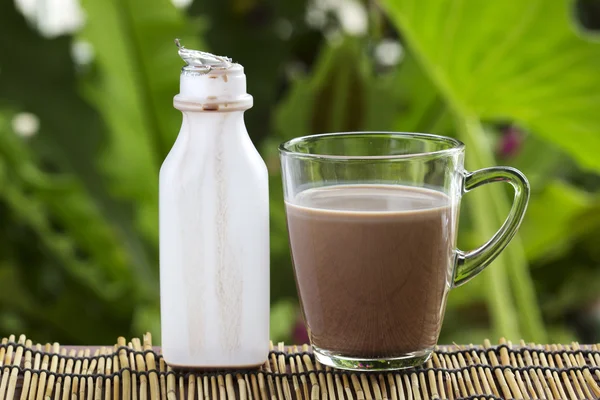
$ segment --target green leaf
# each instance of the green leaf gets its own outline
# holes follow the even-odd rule
[[[593,45],[578,38],[569,25],[566,2],[522,1],[484,2],[476,0],[421,0],[383,0],[384,6],[410,48],[456,118],[457,134],[467,146],[467,167],[475,169],[493,165],[495,160],[482,126],[482,119],[489,121],[514,120],[530,128],[533,132],[558,145],[587,168],[600,168],[600,162],[595,156],[600,140],[593,132],[600,122],[598,113],[594,111],[598,96],[590,87],[598,87],[600,81],[594,71],[598,63],[598,55]],[[496,333],[516,340],[522,336],[530,340],[545,341],[545,332],[523,249],[519,239],[515,240],[483,275],[488,283],[488,303]],[[491,237],[508,212],[509,204],[499,187],[478,189],[472,196],[475,206],[470,208],[473,223],[481,238]],[[566,99],[578,105],[577,112],[565,104]],[[512,301],[511,291],[514,295],[516,307]]]
[[[139,232],[134,229],[131,205],[112,197],[107,191],[104,175],[97,167],[96,161],[100,150],[106,142],[103,137],[105,128],[99,115],[81,97],[77,77],[86,68],[73,63],[71,52],[73,38],[68,36],[46,39],[37,34],[34,28],[28,26],[22,15],[15,8],[15,1],[0,2],[0,62],[2,66],[0,73],[0,102],[11,105],[9,109],[33,113],[39,120],[39,130],[35,136],[22,143],[28,154],[27,163],[32,162],[40,170],[53,172],[51,181],[44,182],[45,174],[32,177],[40,190],[57,213],[54,223],[67,224],[77,229],[77,241],[89,241],[86,252],[92,251],[101,256],[113,251],[106,241],[96,241],[97,235],[89,235],[89,226],[95,226],[89,218],[78,219],[86,212],[69,213],[69,207],[95,209],[87,214],[101,214],[101,225],[111,225],[110,229],[119,233],[119,251],[128,253],[128,264],[135,269],[137,281],[153,296],[156,291],[155,249],[148,249]],[[62,179],[60,186],[52,187],[59,172],[70,183]],[[39,65],[39,60],[45,60],[43,71]],[[63,188],[70,185],[77,186],[77,190]],[[15,243],[18,249],[25,247],[23,243]],[[64,114],[68,109],[68,119]],[[102,262],[103,266],[112,264]]]
[[[594,203],[592,198],[589,194],[570,185],[559,181],[555,181],[547,185],[541,193],[536,196],[532,197],[525,220],[521,228],[521,235],[525,244],[526,255],[531,260],[536,260],[540,258],[557,257],[562,255],[569,250],[571,244],[582,234],[586,232],[586,226],[578,221],[585,212],[591,209]]]
[[[560,318],[568,311],[581,309],[583,305],[593,304],[597,300],[598,288],[600,285],[600,268],[577,268],[580,266],[573,266],[571,273],[565,278],[560,287],[546,303],[545,308],[548,314],[554,318]]]
[[[570,344],[573,342],[573,338],[577,336],[575,331],[573,328],[560,325],[558,326],[548,326],[548,333],[549,343],[553,343]]]
[[[68,175],[50,175],[40,170],[24,141],[8,128],[8,118],[0,114],[0,164],[3,168],[3,189],[0,196],[23,221],[39,234],[40,243],[58,258],[67,272],[100,297],[109,301],[132,294],[130,285],[134,280],[128,257],[120,243],[118,236],[112,226],[106,224],[95,203],[88,195],[76,179]],[[66,232],[61,232],[53,226],[53,223]]]
[[[45,39],[39,36],[32,27],[28,26],[22,15],[16,10],[12,1],[0,2],[0,62],[2,66],[0,73],[0,102],[10,105],[10,109],[32,113],[39,119],[40,128],[38,134],[28,141],[28,145],[48,164],[57,169],[69,171],[80,178],[87,188],[104,202],[107,200],[102,185],[101,177],[91,160],[95,159],[98,145],[101,141],[102,125],[98,116],[80,97],[78,92],[75,67],[71,59],[71,38],[66,36],[53,39]],[[39,60],[45,60],[43,71],[39,65]],[[65,110],[69,111],[69,117],[65,119]],[[15,42],[14,37],[20,38]]]
[[[2,303],[3,307],[11,306],[16,309],[22,314],[36,314],[36,317],[40,319],[46,319],[36,312],[35,300],[20,283],[16,269],[14,265],[4,262],[0,264],[0,280],[3,284],[2,290],[0,292],[0,300]]]
[[[173,39],[179,37],[184,45],[191,48],[203,48],[195,36],[195,29],[187,23],[182,12],[166,1],[156,0],[112,0],[100,1],[86,0],[82,2],[87,15],[86,24],[80,36],[93,46],[97,71],[87,74],[84,92],[103,117],[109,129],[109,136],[102,164],[109,176],[113,192],[135,204],[138,224],[147,238],[156,243],[158,236],[158,171],[179,130],[181,116],[172,106],[172,98],[178,91],[179,73],[182,63],[177,54]]]
[[[270,339],[275,342],[287,341],[289,342],[294,325],[298,320],[298,308],[297,301],[292,299],[283,299],[272,305],[270,313]]]
[[[134,303],[143,303],[150,290],[148,281],[138,274],[118,228],[107,221],[95,200],[74,175],[62,172],[49,173],[42,170],[40,161],[29,145],[30,141],[18,136],[9,129],[10,113],[0,113],[0,213],[3,223],[0,229],[0,263],[5,269],[0,284],[0,302],[8,311],[17,313],[25,326],[48,338],[61,339],[73,343],[113,336],[119,332],[128,332]],[[72,324],[73,315],[79,315],[76,324]],[[101,324],[109,319],[111,324]],[[10,296],[11,301],[3,299]]]
[[[461,113],[476,115],[485,120],[514,120],[528,127],[532,132],[561,147],[583,167],[600,171],[600,159],[597,155],[600,145],[598,105],[600,101],[600,43],[584,39],[574,28],[571,0],[518,0],[496,1],[464,0],[384,0],[383,3],[390,16],[405,36],[411,48],[418,49],[418,53],[438,87]]]
[[[430,79],[419,65],[411,53],[406,52],[405,56],[395,72],[392,76],[393,80],[385,83],[389,86],[397,88],[399,98],[397,101],[401,106],[401,110],[396,113],[396,117],[394,125],[394,130],[408,132],[422,132],[439,133],[442,128],[443,120],[446,114],[446,108],[441,98],[437,89]]]
[[[400,88],[393,84],[394,75],[386,75],[379,77],[373,73],[369,60],[362,50],[360,40],[346,37],[341,44],[323,47],[311,75],[298,78],[293,83],[289,93],[279,106],[275,118],[275,132],[280,138],[285,139],[319,133],[364,130],[390,130],[395,122]]]
[[[527,177],[530,184],[533,189],[532,200],[545,185],[551,182],[556,176],[565,175],[575,168],[572,161],[558,148],[548,142],[543,140],[537,136],[529,134],[525,136],[516,156],[510,160],[510,165],[522,171]]]

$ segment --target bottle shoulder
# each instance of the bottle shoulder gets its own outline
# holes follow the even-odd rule
[[[223,179],[227,178],[251,180],[255,182],[268,181],[268,173],[266,164],[246,132],[240,134],[233,140],[227,139],[219,140],[214,138],[200,143],[183,142],[179,138],[165,159],[160,169],[160,178],[161,182],[165,180],[169,181],[177,178],[185,180],[193,180],[200,179],[206,175],[214,175]]]

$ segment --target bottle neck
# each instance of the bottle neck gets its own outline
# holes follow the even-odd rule
[[[183,118],[181,132],[184,136],[189,135],[191,140],[195,141],[213,138],[216,136],[225,136],[229,137],[233,136],[248,135],[243,116],[244,111],[220,112],[183,111]]]
[[[180,80],[180,92],[174,99],[174,107],[182,111],[205,112],[220,112],[243,111],[252,107],[252,96],[246,93],[246,78],[241,65],[237,64],[233,64],[228,69],[216,69],[203,73],[191,72],[183,69]]]

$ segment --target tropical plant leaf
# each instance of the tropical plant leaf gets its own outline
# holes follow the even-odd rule
[[[395,114],[394,130],[408,132],[438,133],[442,135],[446,113],[446,106],[437,89],[410,52],[405,50],[406,54],[394,73],[390,75],[390,82],[386,82],[387,87],[393,87],[398,88],[398,94],[399,98],[397,102],[401,107]]]
[[[529,134],[525,134],[517,154],[512,158],[506,161],[512,166],[520,170],[526,175],[533,190],[532,195],[532,201],[544,189],[546,185],[552,183],[556,177],[564,177],[577,168],[572,160],[558,147],[534,135]]]
[[[484,139],[482,122],[500,122],[511,121],[525,127],[533,134],[560,148],[584,168],[600,171],[600,160],[596,155],[600,146],[600,137],[596,130],[600,122],[600,114],[596,111],[600,98],[600,77],[597,73],[600,63],[600,46],[577,33],[571,17],[571,1],[565,0],[550,2],[535,0],[526,1],[482,2],[475,0],[451,1],[382,0],[383,6],[456,117],[459,137],[467,144],[467,164],[474,169],[492,165],[495,156]],[[533,340],[545,341],[544,330],[531,279],[528,273],[526,259],[520,242],[517,238],[498,260],[493,268],[485,273],[490,282],[490,305],[498,333],[523,336]],[[481,237],[489,237],[494,231],[493,227],[505,218],[509,206],[500,189],[491,187],[471,195],[476,207],[471,207]],[[508,272],[519,312],[507,305],[505,295],[510,295],[504,270]],[[514,325],[517,314],[520,327]]]
[[[87,75],[84,92],[102,115],[109,129],[109,135],[103,160],[103,166],[109,176],[114,193],[136,204],[137,222],[142,231],[151,242],[156,244],[158,236],[158,171],[164,157],[168,152],[179,130],[180,114],[172,106],[172,97],[178,92],[179,72],[182,62],[177,55],[172,39],[179,37],[184,45],[191,48],[203,47],[196,36],[195,28],[186,21],[182,12],[169,2],[158,0],[114,0],[100,1],[84,0],[83,5],[88,17],[80,37],[93,45],[97,73]]]
[[[600,124],[600,115],[597,111],[600,103],[600,43],[585,39],[577,32],[573,23],[572,0],[545,1],[541,0],[511,1],[447,0],[383,0],[383,4],[411,47],[417,49],[421,60],[429,66],[429,72],[439,88],[452,103],[451,107],[466,115],[475,115],[485,120],[517,121],[527,127],[534,133],[559,146],[586,168],[600,170],[600,160],[597,156],[600,145],[600,135],[596,129]]]
[[[594,205],[594,200],[588,193],[562,182],[557,181],[547,185],[540,194],[532,198],[525,220],[521,229],[521,233],[528,258],[534,260],[543,257],[556,257],[561,255],[570,248],[571,243],[580,235],[587,232],[587,225],[579,223],[580,218]]]

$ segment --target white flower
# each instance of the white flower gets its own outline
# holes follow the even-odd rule
[[[15,115],[12,120],[12,128],[16,134],[22,137],[30,137],[34,135],[38,132],[39,128],[39,118],[35,115],[31,113],[26,112],[22,112]]]

